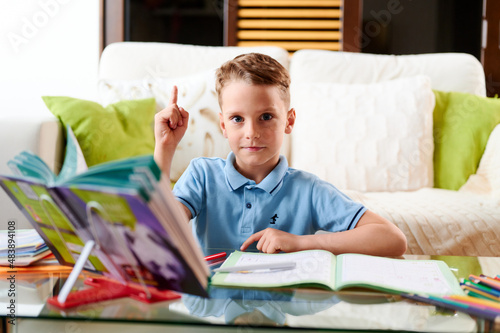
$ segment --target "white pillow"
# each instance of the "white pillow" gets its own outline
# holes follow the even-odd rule
[[[433,186],[433,124],[432,117],[435,101],[428,76],[418,76],[371,84],[292,83],[292,106],[296,109],[297,119],[292,135],[291,166],[313,173],[341,189],[364,191],[406,191]]]
[[[188,76],[173,78],[151,77],[141,80],[100,80],[99,85],[99,92],[102,104],[106,105],[124,99],[155,97],[158,112],[168,104],[173,86],[178,85],[178,105],[186,109],[189,113],[189,124],[186,133],[176,149],[171,169],[171,180],[176,181],[182,174],[194,157],[217,157],[226,158],[230,150],[228,142],[222,134],[219,124],[219,117],[220,109],[215,88],[215,69]]]
[[[458,191],[489,195],[496,198],[500,198],[500,125],[497,125],[490,135],[484,152],[481,158],[476,174],[470,176],[466,183]]]

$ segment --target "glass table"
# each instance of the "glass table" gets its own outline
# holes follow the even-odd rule
[[[100,302],[63,310],[48,304],[47,299],[58,294],[67,277],[67,273],[48,273],[44,274],[16,274],[15,325],[9,324],[9,306],[11,299],[8,294],[10,286],[7,273],[0,275],[0,312],[3,332],[102,332],[117,331],[122,332],[165,332],[170,330],[174,332],[264,332],[280,330],[335,331],[355,330],[360,331],[466,332],[479,332],[500,330],[492,323],[468,315],[405,299],[395,295],[359,289],[337,292],[314,289],[254,289],[209,287],[210,299],[184,294],[180,299],[149,304],[126,298]],[[457,277],[467,277],[470,273],[493,275],[500,273],[500,258],[404,256],[408,259],[438,259],[446,261]],[[83,275],[76,285],[76,289],[89,288],[83,285]]]

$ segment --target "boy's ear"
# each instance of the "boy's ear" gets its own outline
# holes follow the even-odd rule
[[[226,129],[225,130],[225,125],[222,113],[219,113],[220,127],[222,131],[224,137],[227,138]]]
[[[294,124],[295,124],[296,116],[295,110],[292,107],[287,113],[287,123],[285,128],[285,132],[286,134],[290,134],[292,131]]]

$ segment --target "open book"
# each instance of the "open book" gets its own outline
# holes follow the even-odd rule
[[[74,265],[87,241],[92,240],[96,243],[85,266],[87,270],[99,272],[123,282],[141,282],[159,289],[167,289],[205,296],[208,283],[209,271],[202,254],[189,228],[187,219],[180,209],[171,191],[169,181],[161,177],[161,172],[151,155],[119,160],[87,168],[82,152],[70,127],[68,127],[65,159],[60,173],[57,177],[40,158],[29,152],[22,152],[8,163],[16,176],[0,176],[0,185],[29,220],[62,265]]]
[[[318,287],[333,290],[338,290],[351,287],[357,287],[373,289],[393,293],[410,293],[434,295],[464,294],[457,280],[445,262],[436,260],[412,260],[396,259],[356,254],[344,254],[336,256],[327,251],[319,250],[309,250],[292,253],[274,254],[235,252],[231,254],[221,267],[246,266],[265,264],[271,265],[286,262],[296,262],[295,268],[283,270],[258,270],[248,273],[226,273],[218,272],[212,277],[211,284],[217,286],[237,286],[269,288],[274,287]]]

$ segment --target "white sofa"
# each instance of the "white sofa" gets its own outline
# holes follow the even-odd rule
[[[429,160],[429,150],[414,161],[420,167],[413,170],[417,177],[403,186],[403,190],[397,186],[380,192],[377,181],[368,186],[355,177],[347,176],[352,166],[344,164],[345,174],[330,174],[332,163],[344,163],[340,156],[323,163],[326,157],[346,146],[345,142],[328,140],[344,130],[355,129],[379,133],[375,124],[369,123],[367,128],[359,129],[356,123],[329,135],[325,128],[335,121],[330,115],[316,112],[312,123],[308,117],[307,102],[319,105],[314,90],[310,96],[299,96],[304,84],[333,85],[334,92],[344,88],[349,92],[353,83],[364,93],[379,82],[382,93],[412,84],[414,78],[424,86],[430,84],[429,88],[446,91],[458,91],[485,96],[484,74],[480,64],[474,57],[464,54],[437,54],[402,56],[392,56],[306,50],[301,50],[291,56],[283,49],[271,47],[253,48],[193,46],[162,43],[129,43],[114,43],[105,49],[100,62],[99,80],[100,102],[106,104],[125,99],[153,96],[157,98],[159,110],[168,98],[169,88],[173,83],[179,85],[179,104],[190,112],[190,126],[176,154],[172,174],[173,179],[179,176],[191,158],[204,155],[226,157],[229,148],[218,128],[218,108],[213,92],[213,70],[223,62],[239,54],[254,51],[270,54],[289,69],[292,77],[292,107],[297,104],[297,128],[286,141],[283,151],[292,167],[297,166],[315,172],[319,170],[320,176],[328,180],[339,179],[342,190],[354,199],[363,203],[370,209],[394,222],[408,238],[408,254],[500,256],[500,201],[499,192],[483,186],[489,175],[478,175],[459,191],[454,191],[432,188],[432,164]],[[61,127],[55,119],[41,124],[39,137],[41,157],[56,169],[60,166],[63,137]],[[325,144],[311,146],[309,138],[315,137]],[[428,126],[433,111],[417,126]],[[309,124],[317,124],[317,128],[299,127],[301,121]],[[499,161],[489,154],[489,166]],[[391,172],[387,172],[386,186],[392,182]],[[365,182],[379,179],[368,174]],[[427,108],[433,107],[433,100],[428,99]],[[312,153],[315,159],[301,157]],[[342,104],[343,96],[336,96],[337,100]],[[500,143],[499,135],[491,135],[490,142],[494,136]],[[354,182],[341,182],[350,177]],[[382,135],[378,139],[382,142],[387,139]],[[2,208],[9,204],[2,199]],[[493,143],[486,148],[493,151]],[[325,137],[317,138],[321,131]],[[370,152],[361,156],[371,157]],[[344,144],[340,148],[334,144]]]

